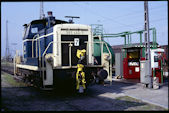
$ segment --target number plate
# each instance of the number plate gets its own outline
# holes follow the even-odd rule
[[[79,46],[79,38],[74,38],[74,46]]]

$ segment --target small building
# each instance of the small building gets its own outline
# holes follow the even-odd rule
[[[113,49],[115,54],[115,75],[121,75],[126,79],[140,79],[140,62],[141,60],[145,60],[145,45],[143,42],[142,46],[140,43],[134,43],[128,46],[120,45],[112,46]],[[153,70],[152,71],[152,76],[156,75],[157,76],[159,77],[159,81],[161,82],[161,68],[160,69],[159,67]],[[158,46],[153,46],[153,42],[150,42],[150,48],[155,48],[153,47],[161,48],[158,43],[154,44]],[[156,62],[159,62],[158,65],[159,66],[161,67],[161,60],[160,59]],[[152,63],[153,66],[154,62],[154,60]]]

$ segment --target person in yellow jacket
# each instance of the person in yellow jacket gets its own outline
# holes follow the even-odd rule
[[[86,50],[85,49],[81,50],[78,49],[77,52],[76,56],[79,58],[77,66],[76,79],[76,90],[79,90],[79,93],[83,93],[84,91],[84,89],[86,89],[85,83],[86,83],[85,77],[85,73],[83,72],[84,64],[83,66],[82,61],[85,57]]]

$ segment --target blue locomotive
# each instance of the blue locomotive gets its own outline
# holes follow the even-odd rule
[[[86,86],[91,83],[97,78],[101,80],[107,79],[111,81],[112,75],[112,64],[113,64],[112,60],[114,57],[111,50],[110,46],[105,42],[101,40],[101,36],[93,36],[91,26],[79,24],[75,24],[71,21],[65,21],[56,19],[49,10],[48,16],[42,19],[38,20],[34,20],[29,24],[24,25],[23,48],[23,62],[16,64],[17,73],[19,73],[30,81],[36,86],[46,89],[52,88],[75,89],[77,80],[76,81],[77,68],[78,68],[77,64],[79,64],[79,59],[81,64],[83,64],[84,68],[83,70],[85,74],[85,82]],[[86,50],[84,56],[82,61],[80,57],[76,57],[79,55],[78,50]],[[100,50],[100,56],[95,56],[94,49],[99,46]],[[66,88],[70,86],[73,88]],[[79,66],[79,71],[81,68]]]

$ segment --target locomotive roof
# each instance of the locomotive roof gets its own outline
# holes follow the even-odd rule
[[[41,23],[45,24],[47,22],[46,19],[41,19],[37,20],[33,20],[30,24],[37,24]],[[69,23],[69,22],[63,20],[55,19],[55,24],[58,24]],[[25,24],[22,26],[26,26],[28,24]]]
[[[33,20],[31,23],[31,24],[44,23],[47,21],[45,19],[41,19],[39,20]],[[56,24],[69,23],[69,22],[63,20],[55,19]]]
[[[69,22],[62,20],[55,19],[56,24],[69,23]]]
[[[45,23],[47,21],[45,19],[41,19],[39,20],[34,20],[30,23],[32,24]]]

